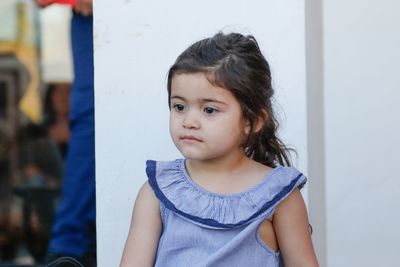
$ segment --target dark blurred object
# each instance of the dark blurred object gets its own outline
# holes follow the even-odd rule
[[[7,203],[8,207],[11,194],[11,185],[18,182],[19,177],[14,174],[18,173],[18,153],[19,149],[17,139],[18,130],[23,123],[24,119],[18,111],[18,103],[30,80],[29,73],[26,68],[14,54],[0,54],[0,163],[1,166],[0,171],[0,192],[0,203]]]
[[[48,267],[44,265],[27,265],[23,264],[23,265],[18,264],[6,263],[0,263],[0,267]]]
[[[87,255],[80,257],[70,257],[62,256],[58,254],[49,254],[46,261],[46,267],[95,267],[96,265],[96,260],[95,255]]]
[[[17,255],[17,251],[21,240],[22,230],[18,208],[13,201],[12,190],[12,186],[20,182],[19,169],[18,171],[19,145],[17,140],[18,128],[28,119],[22,116],[19,110],[18,104],[23,94],[26,90],[31,79],[32,78],[26,66],[21,61],[13,51],[2,50],[0,53],[0,261],[11,261]]]
[[[34,125],[32,124],[25,127],[21,128],[19,136],[20,149],[19,154],[19,168],[22,172],[22,178],[23,176],[22,184],[29,186],[43,186],[55,188],[59,186],[63,171],[63,161],[55,143],[53,141],[46,137],[46,129],[42,126]]]
[[[20,234],[13,229],[12,228],[12,223],[10,219],[10,214],[8,213],[2,213],[4,212],[0,213],[0,260],[3,261],[12,261],[15,257],[17,253],[18,246],[20,237]]]
[[[8,137],[4,131],[0,128],[0,216],[8,209],[9,201],[7,201],[9,191],[8,190],[10,186],[9,176],[10,174],[10,160],[8,156],[11,144],[11,143]],[[1,245],[1,240],[0,243]]]
[[[44,107],[44,116],[42,125],[46,130],[47,136],[56,143],[62,157],[64,159],[67,151],[69,136],[70,133],[69,128],[69,100],[71,87],[71,83],[49,83],[47,89],[45,96]]]
[[[21,237],[21,229],[18,229],[18,223],[15,223],[15,216],[13,216],[13,210],[11,206],[12,200],[12,196],[10,192],[11,185],[10,176],[10,157],[9,155],[11,147],[11,141],[9,137],[1,127],[0,130],[0,261],[10,261],[17,255],[18,244]]]
[[[54,188],[42,187],[25,186],[23,187],[14,187],[14,193],[22,198],[23,202],[23,227],[28,250],[35,260],[35,262],[43,262],[46,255],[51,232],[51,228],[54,218],[56,199],[59,194],[59,190]]]

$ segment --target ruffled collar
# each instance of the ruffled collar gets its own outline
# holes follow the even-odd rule
[[[232,194],[220,194],[208,191],[197,184],[191,179],[185,167],[185,159],[178,159],[174,161],[162,162],[158,162],[150,160],[146,162],[146,171],[150,185],[153,189],[160,202],[168,209],[181,216],[198,224],[214,228],[229,228],[238,227],[254,220],[260,217],[272,214],[276,206],[285,198],[297,187],[301,188],[306,183],[306,178],[300,172],[293,168],[279,166],[270,171],[259,183],[243,192]]]

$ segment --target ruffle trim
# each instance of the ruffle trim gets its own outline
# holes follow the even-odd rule
[[[186,171],[184,158],[167,162],[158,162],[151,160],[146,161],[146,171],[149,183],[158,198],[166,208],[181,216],[198,224],[216,228],[231,228],[238,227],[254,220],[266,214],[273,212],[276,206],[283,200],[296,188],[302,188],[306,181],[306,177],[301,173],[293,168],[279,166],[275,168],[260,181],[257,185],[241,193],[223,195],[210,192],[202,188],[193,182]]]

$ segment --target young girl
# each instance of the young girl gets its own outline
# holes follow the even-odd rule
[[[168,89],[170,112],[170,133],[174,143],[185,158],[167,162],[146,161],[148,181],[143,185],[136,199],[130,230],[120,266],[214,266],[232,267],[283,266],[318,266],[312,245],[306,208],[299,190],[306,182],[305,176],[290,166],[288,150],[276,135],[278,125],[272,109],[271,99],[273,95],[269,65],[263,56],[254,37],[233,33],[229,34],[219,33],[214,36],[195,43],[183,52],[169,70]]]

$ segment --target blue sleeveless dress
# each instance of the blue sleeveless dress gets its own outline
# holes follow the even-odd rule
[[[284,266],[279,252],[274,251],[265,244],[258,235],[258,227],[266,219],[271,218],[278,204],[283,200],[296,188],[300,188],[306,183],[306,177],[294,168],[280,166],[273,169],[255,186],[243,192],[234,194],[219,194],[208,191],[194,183],[186,171],[184,158],[173,161],[163,162],[147,161],[146,171],[149,183],[160,202],[160,209],[163,228],[157,251],[155,266],[165,267],[188,266],[203,267],[207,266],[218,267],[256,267],[261,266],[273,267]]]

